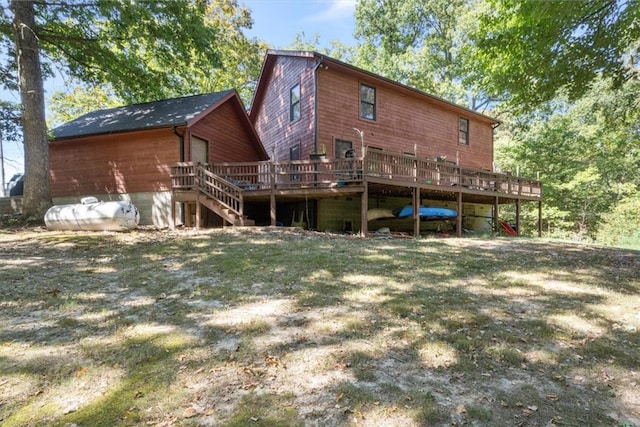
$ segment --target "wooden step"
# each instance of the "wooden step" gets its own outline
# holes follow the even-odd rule
[[[233,213],[229,208],[223,206],[216,200],[207,196],[206,198],[200,198],[201,204],[206,207],[219,216],[225,221],[233,226],[255,226],[255,221],[247,218],[246,215],[241,221],[237,214]]]

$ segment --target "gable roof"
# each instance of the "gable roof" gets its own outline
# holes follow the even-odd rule
[[[55,128],[51,132],[55,140],[105,134],[162,128],[185,125],[189,125],[207,113],[217,104],[237,94],[235,90],[218,92],[163,100],[101,110],[91,112]]]
[[[398,91],[408,93],[445,108],[457,110],[466,114],[471,115],[483,121],[495,124],[500,124],[499,120],[433,95],[374,73],[346,63],[317,52],[311,51],[269,50],[266,55],[263,65],[258,83],[251,105],[249,116],[254,121],[257,113],[253,107],[259,105],[266,91],[268,85],[267,81],[272,71],[278,57],[294,57],[306,59],[312,59],[316,61],[316,67],[322,65],[326,65],[333,69],[337,69],[345,73],[355,75],[360,77],[365,76],[373,80],[376,80],[392,87]]]

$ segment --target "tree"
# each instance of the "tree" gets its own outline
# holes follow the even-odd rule
[[[36,32],[34,3],[30,1],[14,1],[10,3],[14,15],[13,25],[22,109],[21,119],[25,145],[25,175],[23,209],[23,214],[27,217],[41,217],[51,204],[49,185],[49,164],[47,130],[44,120],[45,112],[44,93],[37,34]]]
[[[206,13],[206,24],[218,29],[217,48],[220,54],[220,66],[200,74],[197,84],[200,92],[212,92],[235,88],[244,102],[248,105],[252,98],[256,82],[261,70],[262,62],[268,47],[265,42],[254,39],[249,39],[243,34],[243,29],[251,28],[253,22],[248,8],[238,6],[237,0],[211,0]],[[189,72],[196,74],[198,70],[194,69]]]
[[[441,0],[435,1],[409,0],[400,2],[393,0],[361,0],[356,7],[356,35],[361,42],[358,47],[357,64],[363,67],[374,70],[387,77],[452,101],[466,105],[469,104],[469,86],[465,86],[463,79],[467,40],[466,33],[470,24],[467,18],[470,10],[469,2],[465,0]],[[478,109],[486,105],[479,91],[472,99],[471,108]]]
[[[605,244],[634,248],[640,248],[640,217],[637,212],[640,212],[640,192],[624,198],[617,202],[611,210],[603,215],[603,222],[598,231],[598,241]]]
[[[112,92],[109,86],[89,86],[77,81],[66,91],[55,91],[48,100],[49,108],[49,116],[46,121],[51,128],[61,125],[77,118],[82,115],[92,111],[99,110],[121,106],[124,102]]]
[[[320,47],[320,35],[316,33],[312,37],[307,37],[305,33],[301,32],[296,34],[293,41],[291,43],[287,48],[288,49],[300,51],[314,51],[348,63],[352,63],[355,55],[355,47],[346,45],[338,40],[331,40],[329,47]]]
[[[204,18],[211,27],[218,29],[217,49],[220,57],[220,65],[215,68],[202,68],[200,63],[183,63],[178,71],[182,75],[190,76],[194,83],[195,88],[164,88],[161,97],[179,96],[190,93],[206,93],[236,88],[244,102],[248,103],[251,99],[255,82],[260,72],[262,60],[267,48],[266,43],[253,39],[247,39],[243,33],[243,29],[251,27],[253,23],[248,8],[239,7],[236,0],[212,0],[208,3]],[[51,113],[49,124],[59,125],[94,110],[115,107],[127,103],[147,101],[147,91],[132,94],[126,101],[116,94],[111,84],[92,84],[83,82],[77,79],[68,79],[66,91],[55,91],[48,101],[49,109]],[[176,90],[189,90],[181,94]]]
[[[486,0],[476,9],[474,21],[479,24],[469,35],[474,46],[471,55],[474,72],[469,73],[468,80],[521,111],[537,107],[561,94],[565,94],[571,100],[577,100],[589,90],[589,85],[603,75],[617,87],[639,72],[638,51],[640,44],[640,4],[637,0],[556,0],[520,1],[508,0]]]
[[[497,151],[496,160],[503,169],[520,170],[525,176],[532,176],[539,172],[544,184],[544,215],[548,228],[591,238],[595,236],[605,214],[611,211],[621,200],[636,197],[640,192],[640,100],[637,95],[640,91],[640,82],[631,80],[614,91],[609,80],[600,78],[594,81],[591,90],[573,104],[561,99],[553,103],[547,111],[539,110],[513,120],[505,117],[506,127],[511,133],[504,130],[498,136],[496,146]]]
[[[19,105],[11,102],[4,101],[0,101],[0,171],[1,177],[0,182],[3,187],[0,191],[1,194],[5,195],[4,190],[6,176],[5,173],[5,164],[12,162],[6,156],[5,147],[6,141],[16,142],[21,136],[19,131],[20,125],[20,110]]]
[[[23,214],[27,217],[41,217],[50,202],[48,175],[48,152],[42,79],[52,63],[65,68],[68,74],[92,85],[109,84],[116,95],[127,102],[137,102],[198,92],[203,78],[220,65],[219,31],[206,17],[210,10],[207,2],[195,0],[147,1],[124,2],[108,0],[61,0],[51,3],[17,0],[10,0],[9,8],[3,7],[0,17],[0,33],[3,45],[8,46],[11,39],[18,67],[10,63],[0,66],[0,72],[5,78],[16,70],[22,102],[22,118],[25,147],[25,197],[23,203]],[[46,63],[40,64],[41,53],[45,53]]]

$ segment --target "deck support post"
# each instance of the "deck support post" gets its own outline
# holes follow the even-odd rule
[[[420,191],[418,187],[414,187],[412,190],[413,202],[412,201],[413,206],[413,210],[414,232],[414,237],[418,238],[420,235],[420,216],[421,198]]]
[[[194,181],[195,179],[196,199],[196,212],[195,223],[196,221],[195,227],[198,231],[200,227],[201,217],[201,213],[200,192],[200,187],[201,189],[199,176],[200,168],[200,164],[196,165],[195,174]]]
[[[519,236],[521,231],[520,222],[521,202],[520,200],[521,199],[516,199],[516,230]]]
[[[175,193],[173,190],[171,193],[171,200],[169,226],[170,230],[175,230],[176,224],[176,208]]]
[[[201,208],[201,204],[199,200],[200,196],[199,195],[199,190],[196,195],[196,209],[195,222],[195,226],[196,230],[199,230],[201,221],[201,213],[202,215]]]
[[[270,195],[270,220],[271,226],[275,227],[277,223],[276,208],[276,204],[275,189],[276,185],[275,178],[275,165],[272,160],[270,163],[270,186],[271,190]]]
[[[368,215],[367,217],[368,209],[368,187],[366,179],[363,182],[364,189],[361,196],[361,216],[360,237],[366,237],[368,232]]]
[[[538,237],[542,237],[542,201],[538,201]]]
[[[275,227],[277,222],[276,219],[276,200],[275,193],[272,191],[270,195],[270,224]]]
[[[457,195],[457,206],[456,227],[456,231],[457,237],[462,237],[462,208],[463,210],[462,203],[462,191],[459,191]]]
[[[493,220],[494,226],[494,231],[495,233],[499,233],[500,228],[499,223],[499,198],[497,195],[494,200],[494,216]]]

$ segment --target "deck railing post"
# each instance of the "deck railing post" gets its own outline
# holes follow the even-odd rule
[[[518,182],[518,195],[521,195],[522,193],[522,180],[519,178],[517,178]]]

